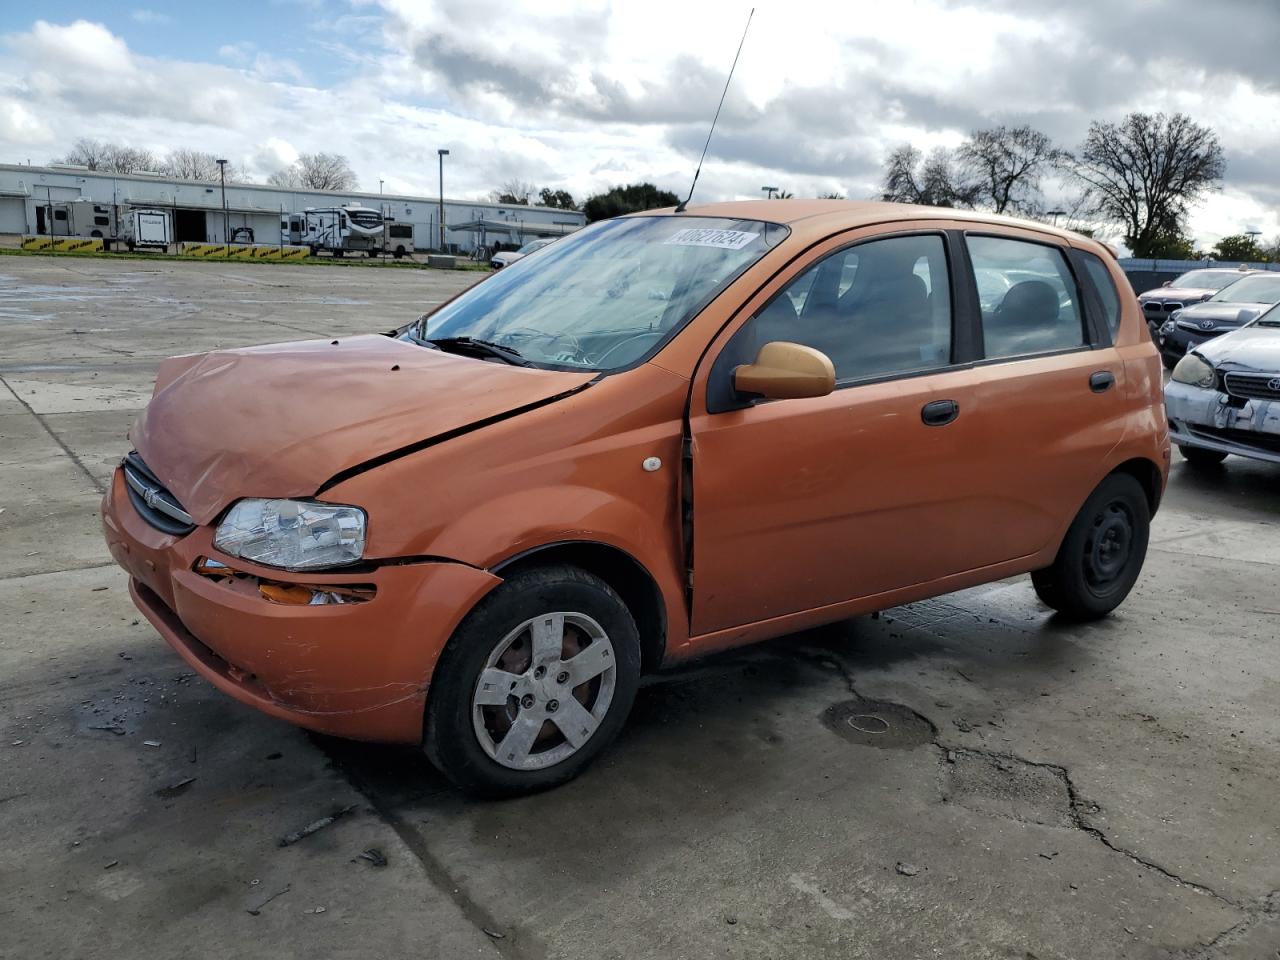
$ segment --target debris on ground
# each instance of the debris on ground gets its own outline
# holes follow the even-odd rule
[[[87,728],[93,730],[109,732],[118,736],[123,736],[126,732],[120,725],[92,725]]]
[[[326,907],[322,906],[317,906],[304,911],[308,914],[322,914],[326,911]]]
[[[119,864],[118,860],[113,859],[104,865],[104,870],[113,868]]]
[[[913,877],[919,874],[919,867],[913,864],[905,862],[898,862],[896,865],[896,870],[898,874],[909,877]]]
[[[161,742],[156,740],[146,740],[142,742],[145,746],[157,748],[161,746]]]
[[[738,921],[737,920],[736,916],[727,916],[724,921],[729,925],[736,925]]]
[[[160,788],[154,791],[154,795],[163,799],[170,799],[178,796],[185,792],[197,778],[193,777],[187,777],[165,787]]]
[[[505,939],[505,934],[486,928],[482,928],[482,932],[491,938],[497,940]]]
[[[308,824],[299,830],[287,834],[278,841],[279,847],[285,847],[294,844],[307,837],[329,826],[355,809],[356,804],[351,804]]]
[[[385,855],[377,848],[371,848],[362,852],[358,855],[358,859],[362,859],[367,861],[374,867],[379,868],[387,866],[388,861]]]
[[[254,906],[247,908],[247,912],[253,916],[258,916],[264,907],[274,900],[290,891],[292,885],[286,884],[283,888],[258,901]]]

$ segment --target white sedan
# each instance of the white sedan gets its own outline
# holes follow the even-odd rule
[[[552,243],[557,238],[541,238],[529,242],[514,251],[504,251],[496,253],[490,260],[490,265],[495,269],[500,269]]]

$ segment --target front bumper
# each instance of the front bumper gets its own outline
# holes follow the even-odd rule
[[[1171,381],[1165,387],[1165,400],[1172,441],[1181,446],[1197,447],[1280,464],[1280,401],[1256,400],[1238,400],[1216,390]]]
[[[355,739],[415,743],[421,739],[427,686],[439,654],[462,618],[500,579],[487,572],[461,563],[420,562],[372,567],[345,573],[287,573],[225,557],[213,548],[211,527],[200,527],[182,538],[166,534],[146,524],[129,501],[121,470],[116,471],[102,503],[103,530],[111,555],[131,576],[130,592],[137,606],[166,641],[200,674],[225,693],[264,712],[318,732]],[[330,586],[357,584],[374,589],[374,596],[365,602],[309,606],[273,602],[261,596],[251,580],[230,583],[195,572],[198,560],[208,557],[234,566],[238,571],[276,583]]]

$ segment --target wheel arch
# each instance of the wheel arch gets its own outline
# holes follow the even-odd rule
[[[1136,457],[1120,463],[1110,472],[1114,474],[1121,473],[1130,475],[1139,483],[1146,495],[1150,511],[1150,516],[1154,517],[1160,504],[1163,492],[1162,473],[1158,465],[1148,458]]]
[[[667,617],[665,602],[657,582],[649,571],[629,553],[615,546],[595,541],[561,541],[542,545],[523,551],[489,567],[489,572],[505,579],[517,570],[560,563],[576,566],[601,578],[617,593],[634,617],[641,642],[641,668],[643,673],[653,672],[661,665],[666,655]]]

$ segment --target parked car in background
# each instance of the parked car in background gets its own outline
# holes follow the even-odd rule
[[[1206,301],[1176,310],[1160,327],[1158,343],[1165,367],[1171,370],[1189,350],[1210,339],[1239,328],[1280,302],[1280,272],[1254,271],[1245,274],[1235,282],[1221,289]]]
[[[1221,269],[1208,268],[1189,271],[1155,289],[1144,292],[1138,298],[1154,340],[1158,343],[1158,330],[1171,313],[1185,306],[1207,300],[1224,287],[1240,279],[1246,271],[1238,269]]]
[[[490,265],[495,269],[500,269],[511,264],[524,257],[551,244],[556,238],[541,238],[529,242],[514,251],[500,251],[491,258]]]
[[[437,766],[467,791],[510,795],[561,784],[586,766],[620,731],[643,673],[673,662],[1025,573],[1044,604],[1071,619],[1100,619],[1125,600],[1141,570],[1171,455],[1157,355],[1120,265],[1101,243],[1050,226],[971,212],[882,203],[778,200],[703,205],[600,221],[505,269],[388,336],[352,336],[169,358],[102,503],[105,539],[145,617],[196,671],[225,693],[272,715],[330,735],[422,745]],[[1004,293],[982,305],[976,296],[976,270],[1002,276]]]
[[[1273,308],[1242,328],[1196,347],[1179,361],[1166,388],[1166,407],[1173,440],[1190,463],[1199,466],[1219,464],[1229,453],[1280,464],[1280,307]]]

